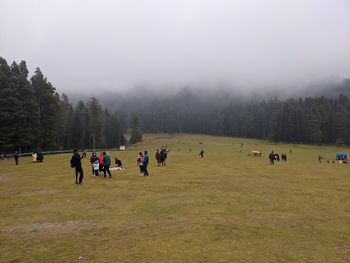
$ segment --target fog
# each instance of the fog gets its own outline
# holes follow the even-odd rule
[[[139,1],[135,0],[99,1],[78,0],[66,1],[53,0],[49,1],[30,0],[12,1],[0,0],[0,56],[4,57],[8,62],[26,60],[32,75],[35,67],[39,67],[60,93],[76,94],[82,91],[91,94],[128,90],[138,87],[148,87],[170,89],[188,86],[213,88],[222,87],[242,91],[251,90],[304,88],[312,84],[350,76],[350,0],[222,0],[218,1],[200,0],[157,0]]]

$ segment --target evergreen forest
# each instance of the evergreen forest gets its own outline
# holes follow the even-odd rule
[[[266,98],[243,100],[237,97],[231,97],[222,101],[206,96],[199,95],[187,89],[165,97],[159,97],[152,95],[148,102],[134,107],[132,97],[126,99],[121,105],[112,107],[104,107],[99,98],[92,97],[85,101],[80,99],[73,105],[66,94],[59,94],[38,67],[33,76],[29,77],[29,72],[25,61],[9,65],[5,59],[0,57],[0,151],[13,151],[18,150],[22,152],[37,150],[52,150],[106,148],[113,148],[126,144],[125,132],[130,131],[131,135],[130,143],[136,143],[142,139],[142,132],[159,133],[193,133],[239,137],[266,139],[278,142],[350,145],[350,99],[345,95],[296,97],[280,99],[276,98]]]

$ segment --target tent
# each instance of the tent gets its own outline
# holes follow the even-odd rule
[[[348,155],[343,153],[337,153],[336,156],[336,160],[347,160]]]

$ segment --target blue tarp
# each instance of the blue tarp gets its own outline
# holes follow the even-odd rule
[[[347,160],[348,155],[343,153],[337,153],[336,155],[336,159],[339,160]]]
[[[346,157],[349,155],[342,153],[338,153],[337,152],[336,157]]]

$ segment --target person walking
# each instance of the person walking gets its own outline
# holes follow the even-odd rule
[[[70,162],[72,168],[75,168],[75,174],[76,178],[75,180],[75,184],[82,184],[84,175],[82,167],[81,160],[84,157],[79,154],[78,150],[74,150],[73,155]],[[79,175],[79,181],[78,178],[78,173]]]
[[[144,157],[143,166],[144,176],[149,176],[148,169],[147,171],[147,167],[149,163],[149,160],[148,153],[145,149],[144,153]]]
[[[274,162],[276,157],[274,153],[274,151],[272,151],[269,155],[270,165],[274,165]]]
[[[17,165],[19,164],[19,154],[17,151],[14,153],[15,165]]]
[[[106,179],[106,173],[107,171],[110,179],[111,177],[111,173],[109,169],[111,163],[111,159],[110,158],[109,153],[103,152],[104,160],[103,158],[104,164],[104,176]]]

